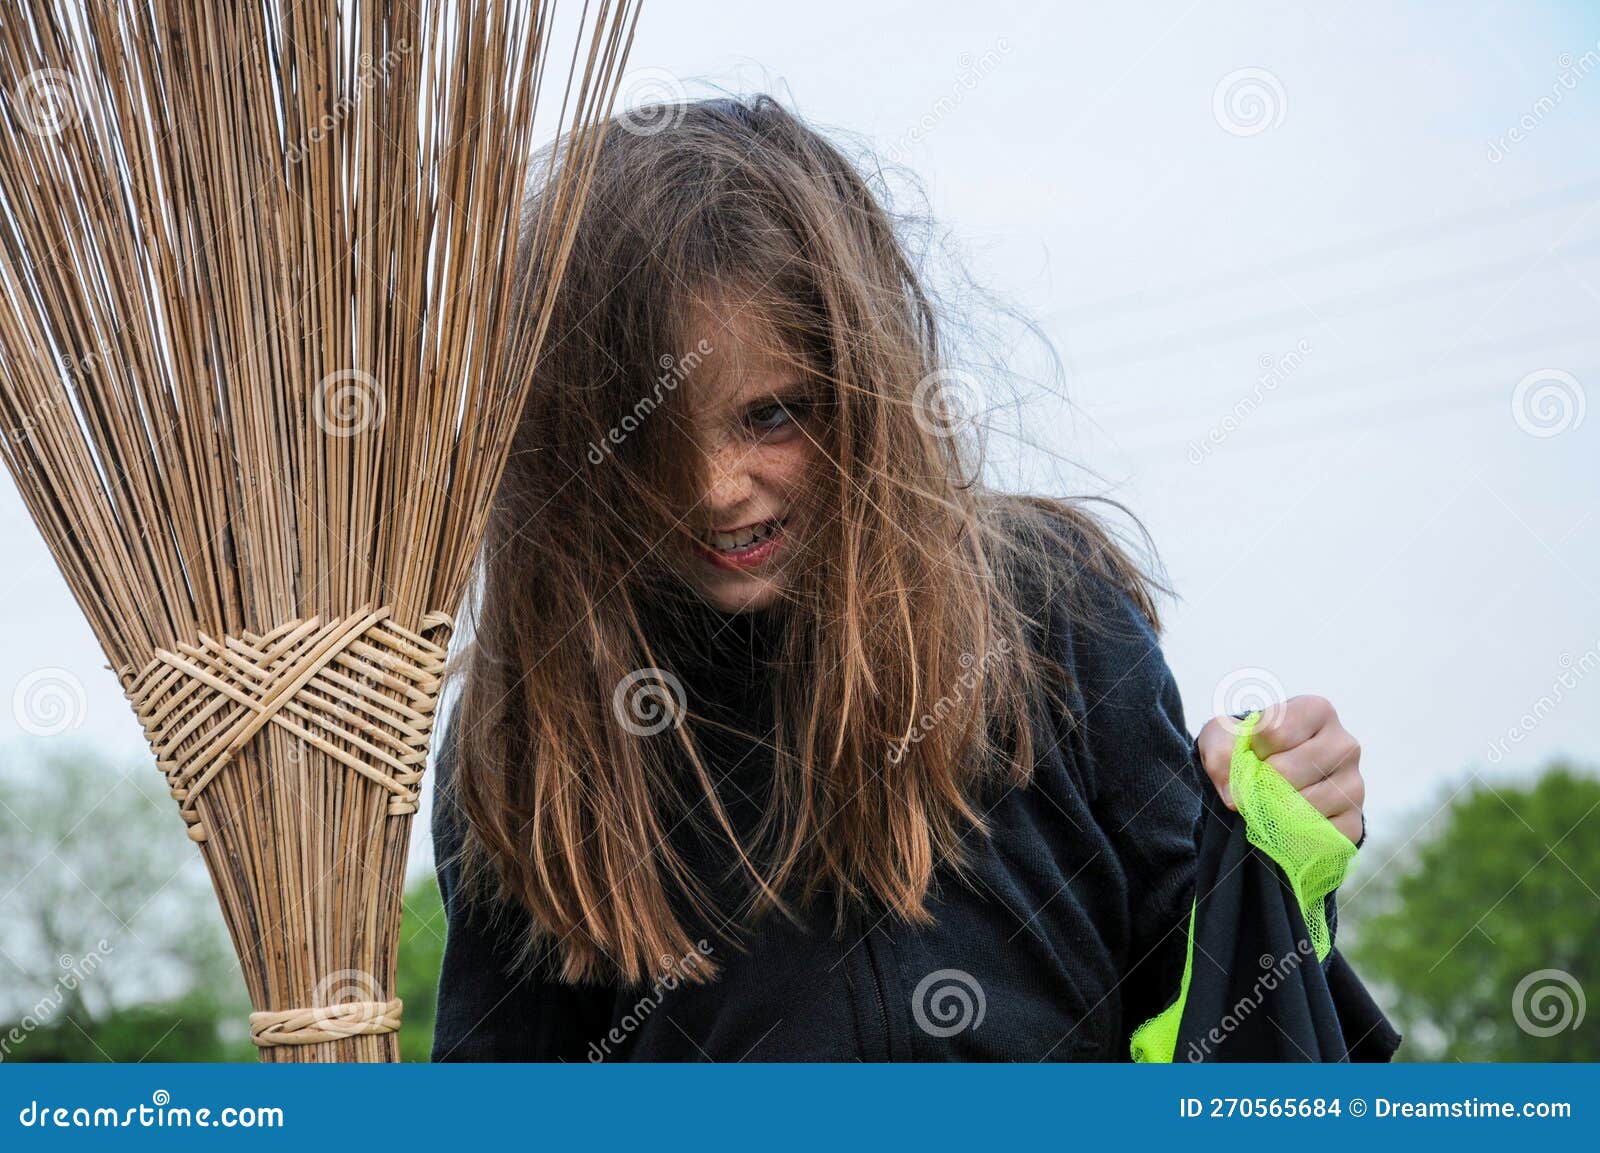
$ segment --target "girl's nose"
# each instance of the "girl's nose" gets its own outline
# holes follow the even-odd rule
[[[749,470],[749,449],[739,445],[726,445],[708,455],[708,489],[704,496],[704,508],[714,515],[734,509],[748,500],[753,490],[753,481]]]

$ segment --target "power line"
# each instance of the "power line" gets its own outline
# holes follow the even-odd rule
[[[1519,276],[1548,253],[1523,255],[1418,277],[1403,282],[1203,327],[1182,333],[1119,344],[1100,351],[1072,358],[1073,367],[1080,373],[1099,372],[1294,327],[1326,317],[1345,318],[1390,305],[1416,302]],[[1600,251],[1600,238],[1555,248],[1561,255],[1586,257]]]
[[[1198,297],[1214,295],[1268,277],[1273,279],[1346,261],[1413,247],[1441,238],[1466,234],[1528,218],[1550,210],[1600,198],[1600,179],[1542,193],[1503,205],[1483,206],[1430,225],[1406,225],[1351,240],[1334,242],[1285,257],[1268,260],[1152,290],[1143,289],[1068,308],[1059,317],[1066,324],[1124,313],[1159,308]]]

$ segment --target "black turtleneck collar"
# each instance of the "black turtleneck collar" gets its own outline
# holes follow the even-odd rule
[[[768,687],[770,666],[779,654],[786,621],[783,608],[734,613],[720,611],[689,592],[682,592],[652,599],[645,624],[653,647],[657,648],[666,667],[679,676],[690,693],[724,701],[748,699],[751,690]]]

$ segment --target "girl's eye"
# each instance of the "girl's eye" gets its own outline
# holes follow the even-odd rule
[[[784,404],[777,402],[756,406],[748,411],[747,420],[751,428],[758,433],[767,433],[785,428],[793,422],[794,417]]]

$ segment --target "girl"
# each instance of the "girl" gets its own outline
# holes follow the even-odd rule
[[[1202,790],[1225,782],[1232,736],[1221,718],[1192,743],[1157,638],[1156,587],[1081,503],[1000,495],[973,479],[946,416],[939,325],[889,217],[852,165],[828,142],[766,97],[671,106],[608,131],[519,436],[492,514],[459,706],[444,737],[434,832],[448,923],[434,1059],[1126,1059],[1131,1031],[1173,999],[1183,972]],[[1324,700],[1296,698],[1262,723],[1253,745],[1352,840],[1362,835],[1359,751]]]

